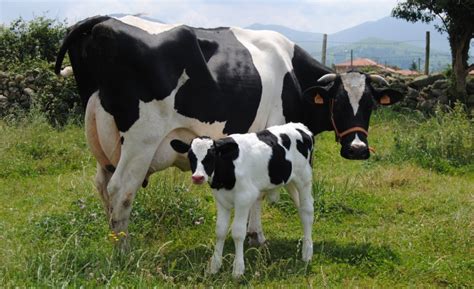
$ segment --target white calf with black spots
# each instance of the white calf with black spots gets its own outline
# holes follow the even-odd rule
[[[313,217],[312,174],[311,160],[313,147],[313,135],[307,127],[299,123],[290,123],[279,126],[274,126],[256,133],[240,134],[235,134],[214,141],[207,137],[194,138],[190,144],[176,139],[171,141],[171,146],[179,153],[187,153],[192,171],[192,181],[196,184],[202,184],[207,181],[213,190],[217,208],[217,218],[216,231],[217,239],[209,270],[210,273],[216,273],[222,265],[222,255],[225,238],[227,234],[230,222],[231,208],[235,209],[232,227],[232,235],[235,245],[235,257],[233,265],[233,277],[240,277],[245,271],[243,251],[243,245],[246,234],[246,228],[250,210],[255,203],[267,193],[276,194],[279,187],[285,187],[292,197],[298,209],[304,232],[302,255],[303,261],[310,261],[313,253],[312,232]]]

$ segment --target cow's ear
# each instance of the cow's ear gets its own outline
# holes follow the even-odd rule
[[[307,89],[303,92],[303,97],[307,102],[318,105],[322,105],[329,102],[330,96],[330,89],[331,89],[333,85],[329,85],[327,86],[314,86]]]
[[[233,160],[237,158],[239,154],[239,149],[238,144],[233,141],[234,140],[230,141],[227,139],[222,139],[224,140],[219,140],[215,142],[215,149],[217,156],[221,157],[223,159],[228,159]]]
[[[376,89],[375,98],[378,104],[383,105],[391,105],[403,99],[403,97],[402,93],[396,90],[389,88],[385,88],[383,89]]]
[[[177,152],[183,154],[188,152],[190,148],[190,145],[180,140],[176,139],[175,139],[170,142],[171,147]]]

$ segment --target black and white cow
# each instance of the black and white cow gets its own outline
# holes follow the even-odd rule
[[[297,206],[303,227],[304,234],[302,252],[303,261],[310,261],[313,253],[312,230],[314,215],[312,191],[312,169],[311,162],[313,146],[313,136],[310,130],[301,123],[290,123],[279,126],[273,126],[257,133],[233,134],[215,141],[206,137],[195,138],[190,144],[177,140],[171,140],[171,146],[179,153],[187,153],[192,172],[192,181],[196,184],[201,184],[207,181],[213,189],[213,194],[216,201],[217,211],[216,233],[217,239],[214,252],[210,266],[210,273],[216,273],[222,265],[222,252],[230,221],[231,209],[235,208],[232,232],[235,245],[235,256],[233,268],[233,277],[240,277],[244,272],[243,243],[245,238],[248,217],[251,208],[256,201],[267,193],[278,194],[277,189],[283,186],[287,189]]]
[[[148,175],[171,166],[189,170],[188,160],[170,148],[170,141],[174,139],[189,141],[202,134],[215,139],[231,134],[259,131],[271,126],[292,122],[302,122],[315,134],[334,129],[340,138],[342,156],[351,159],[365,159],[369,157],[367,134],[372,107],[376,102],[386,105],[399,101],[401,94],[388,88],[375,89],[371,82],[386,82],[380,77],[354,72],[338,75],[312,58],[309,54],[280,34],[269,31],[254,31],[237,28],[206,29],[157,23],[132,16],[119,17],[97,16],[82,21],[70,28],[57,57],[55,70],[59,75],[64,56],[68,52],[80,95],[86,107],[85,128],[89,146],[97,161],[96,186],[102,198],[112,229],[116,232],[127,231],[129,217],[134,197],[141,184],[146,184]],[[260,220],[260,200],[257,201],[251,211],[248,230],[254,242],[264,243]]]

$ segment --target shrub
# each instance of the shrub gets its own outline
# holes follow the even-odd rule
[[[28,22],[20,18],[11,22],[7,27],[0,30],[0,61],[2,69],[10,68],[8,66],[35,59],[41,59],[50,62],[54,61],[61,41],[66,31],[66,26],[64,22],[43,17],[38,17]]]
[[[408,160],[412,159],[424,167],[431,168],[441,172],[449,172],[459,168],[464,167],[468,170],[472,170],[474,162],[474,122],[468,116],[462,104],[456,103],[455,107],[449,111],[444,111],[438,108],[433,117],[426,119],[421,122],[399,129],[395,134],[395,145],[394,150],[391,155],[391,159]]]
[[[0,117],[15,120],[26,114],[33,109],[43,114],[51,124],[61,126],[68,122],[71,118],[75,120],[81,118],[83,110],[73,78],[64,79],[55,75],[53,71],[53,62],[59,49],[60,42],[66,30],[65,23],[42,17],[38,17],[29,22],[19,19],[12,22],[8,27],[0,29],[0,93],[8,99],[0,104]]]

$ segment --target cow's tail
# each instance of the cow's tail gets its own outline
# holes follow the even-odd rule
[[[73,43],[85,34],[91,34],[92,29],[95,25],[107,20],[111,18],[108,16],[94,16],[79,22],[68,29],[68,33],[64,39],[57,56],[55,66],[55,73],[60,76],[61,70],[61,66],[66,53],[72,43]]]

